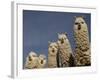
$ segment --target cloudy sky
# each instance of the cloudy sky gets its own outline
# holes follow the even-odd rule
[[[91,14],[83,13],[76,13],[60,12],[56,12],[40,11],[35,11],[27,10],[23,10],[23,63],[25,63],[26,56],[27,56],[30,51],[33,51],[37,53],[37,54],[41,54],[42,53],[46,55],[47,57],[48,53],[48,41],[57,41],[57,33],[66,32],[67,32],[69,40],[71,44],[71,46],[74,50],[75,44],[73,34],[74,17],[75,16],[84,16],[84,20],[85,19],[88,26],[89,34],[89,39],[91,34],[90,32],[91,28],[90,30],[91,25],[90,24],[91,18]]]

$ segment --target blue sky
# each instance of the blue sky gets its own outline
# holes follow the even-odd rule
[[[73,13],[65,12],[59,12],[39,11],[23,10],[23,63],[25,63],[26,56],[27,56],[30,51],[34,51],[35,52],[38,54],[42,53],[46,55],[47,57],[48,53],[48,41],[57,41],[57,33],[66,32],[67,32],[69,40],[71,44],[72,49],[74,49],[75,45],[73,33],[74,17],[75,16],[84,16],[84,20],[85,19],[88,26],[89,33],[89,37],[90,39],[91,31],[90,33],[91,29],[91,14],[89,13],[75,13],[71,12]]]

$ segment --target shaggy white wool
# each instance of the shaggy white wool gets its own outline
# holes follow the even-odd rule
[[[37,68],[38,62],[38,57],[36,53],[34,52],[30,52],[26,59],[25,65],[25,69],[26,68],[30,69]]]
[[[77,67],[79,65],[90,65],[91,63],[91,54],[90,56],[91,52],[90,54],[90,48],[89,37],[87,25],[83,17],[76,17],[75,19],[74,30],[74,34],[76,45],[75,53],[75,57],[76,61],[75,59],[76,63]]]
[[[49,68],[53,68],[57,67],[57,62],[56,58],[57,56],[58,46],[56,42],[49,42],[48,53],[48,66]]]
[[[62,34],[58,34],[58,42],[57,42],[59,49],[58,55],[59,57],[59,62],[58,63],[60,67],[69,67],[70,65],[70,58],[72,54],[72,51],[70,43],[67,36],[66,37],[66,33],[60,33]]]

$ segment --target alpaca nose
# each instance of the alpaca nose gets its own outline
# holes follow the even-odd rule
[[[81,25],[79,24],[78,26],[78,30],[80,30],[81,29]]]
[[[29,55],[29,61],[32,61],[32,59]]]
[[[64,43],[64,39],[61,39],[61,43],[63,44]]]
[[[52,52],[54,52],[55,51],[53,47]]]
[[[41,60],[41,64],[43,64],[43,60]]]

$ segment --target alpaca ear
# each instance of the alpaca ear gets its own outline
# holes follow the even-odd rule
[[[83,14],[82,16],[78,16],[79,17],[80,17],[84,19],[84,18]],[[74,17],[76,20],[77,16],[74,16]]]
[[[59,37],[59,35],[61,34],[57,33]]]
[[[49,44],[52,42],[48,41]]]
[[[83,16],[79,16],[84,19],[84,16],[82,15]]]
[[[75,20],[77,16],[74,16]]]
[[[65,35],[67,35],[67,32],[64,32]]]

